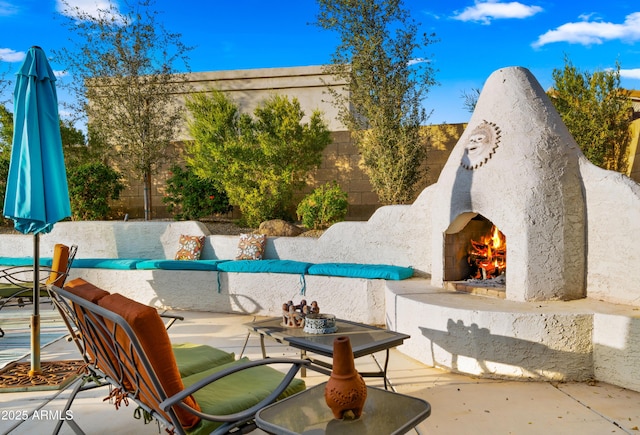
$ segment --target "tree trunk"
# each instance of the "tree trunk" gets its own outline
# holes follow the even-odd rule
[[[151,176],[149,172],[146,172],[143,177],[144,191],[144,220],[148,221],[152,220],[152,206],[151,183]]]

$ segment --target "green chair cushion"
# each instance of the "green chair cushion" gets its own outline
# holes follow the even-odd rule
[[[190,343],[183,343],[179,344],[172,344],[173,351],[179,371],[181,377],[186,377],[209,369],[220,365],[229,363],[235,361],[235,355],[213,347],[205,345]]]
[[[215,415],[224,415],[242,411],[258,403],[265,398],[277,387],[284,377],[283,373],[271,367],[265,366],[258,366],[228,376],[205,387],[194,394],[195,399],[203,412]],[[244,358],[234,362],[216,367],[206,371],[183,378],[183,384],[187,387],[204,378],[216,372],[232,366],[246,363],[248,359]],[[187,432],[191,435],[208,434],[222,423],[213,422],[202,419],[194,428]],[[306,388],[303,380],[295,378],[279,398],[281,399],[302,391]]]
[[[0,298],[8,298],[19,292],[23,292],[18,296],[29,298],[33,296],[32,288],[30,289],[25,288],[9,283],[0,283]],[[49,297],[48,293],[45,288],[41,288],[40,293],[40,297]],[[29,287],[33,285],[30,283],[23,283],[24,286]]]

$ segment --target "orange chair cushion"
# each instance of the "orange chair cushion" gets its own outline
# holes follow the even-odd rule
[[[98,345],[97,342],[109,335],[101,325],[101,324],[91,312],[86,313],[78,306],[74,304],[73,308],[77,319],[78,325],[77,325],[81,332],[80,336],[89,339],[84,341],[86,351],[90,360],[108,376],[129,388],[132,384],[119,367],[118,361],[111,347]],[[110,293],[80,278],[77,278],[66,283],[64,289],[75,295],[95,304],[104,297],[109,295]]]
[[[63,285],[67,277],[66,275],[69,257],[69,247],[62,244],[56,244],[54,247],[51,270],[49,277],[46,282],[47,285],[53,285],[60,287]]]
[[[137,302],[117,293],[102,297],[97,304],[123,317],[133,330],[167,396],[169,397],[183,390],[184,385],[181,379],[170,341],[163,322],[156,309]],[[157,399],[157,395],[149,390],[151,384],[149,376],[140,361],[134,360],[135,368],[143,377],[143,382],[139,385],[142,389],[139,395],[139,399],[145,402],[148,406],[161,412]],[[201,419],[177,405],[174,409],[178,418],[183,426],[188,429],[194,427]],[[130,349],[130,340],[119,327],[115,338],[123,349]],[[183,401],[189,406],[199,411],[200,409],[194,398],[190,396]]]
[[[100,299],[110,294],[110,293],[105,290],[101,289],[90,283],[81,278],[76,278],[66,283],[64,289],[75,295],[83,298],[92,303],[97,304]]]

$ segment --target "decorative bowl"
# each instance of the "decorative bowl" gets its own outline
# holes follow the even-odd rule
[[[335,315],[329,314],[310,314],[305,317],[305,322],[303,332],[311,334],[324,334],[333,333],[337,331],[336,320]]]

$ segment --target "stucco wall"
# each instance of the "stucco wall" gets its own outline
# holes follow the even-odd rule
[[[535,380],[582,381],[593,378],[592,341],[592,313],[587,309],[580,309],[563,302],[523,303],[469,295],[455,295],[434,287],[411,294],[397,295],[391,289],[387,291],[387,318],[392,328],[411,335],[411,339],[398,349],[423,363],[457,372],[492,378],[515,378]],[[388,288],[403,288],[412,283],[389,283]]]
[[[425,200],[410,206],[390,206],[379,209],[369,222],[345,222],[334,225],[319,238],[301,237],[270,237],[267,242],[265,258],[287,259],[311,262],[347,262],[377,264],[388,264],[415,268],[419,274],[426,274],[428,267],[428,234],[425,230]],[[40,236],[40,251],[42,257],[51,257],[54,244],[78,245],[77,258],[125,258],[172,259],[178,248],[178,241],[181,234],[207,236],[202,254],[202,259],[233,259],[237,254],[238,236],[211,235],[204,224],[193,221],[172,222],[164,221],[138,222],[106,221],[57,222],[51,233]],[[29,235],[0,235],[0,257],[33,256],[33,237]],[[429,198],[426,193],[421,198]]]
[[[620,312],[599,313],[594,316],[593,340],[594,372],[596,379],[640,392],[640,316],[636,313],[631,314],[620,309]]]
[[[631,144],[630,142],[628,161],[629,159],[629,166],[627,169],[627,175],[632,179],[640,183],[640,148],[639,144],[640,140],[640,118],[633,120],[631,127]]]
[[[587,273],[586,277],[587,287],[587,295],[594,298],[616,303],[627,303],[640,307],[640,266],[640,251],[638,247],[640,243],[640,185],[622,174],[603,170],[583,160],[581,166],[581,173],[584,181],[585,197],[587,205]]]

